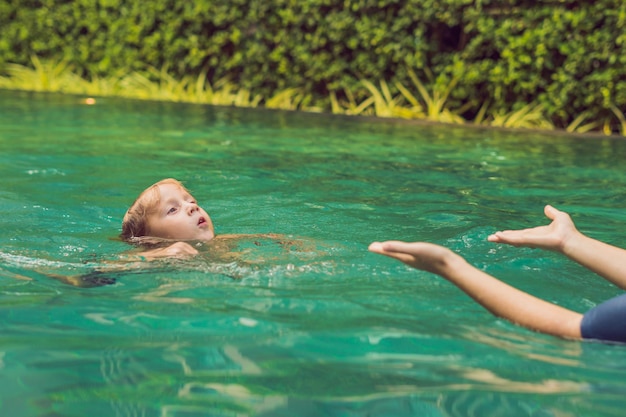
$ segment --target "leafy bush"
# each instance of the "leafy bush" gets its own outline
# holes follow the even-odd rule
[[[6,63],[29,65],[33,56],[67,63],[78,75],[90,79],[143,72],[150,78],[150,68],[159,68],[180,80],[206,75],[210,83],[224,79],[255,96],[276,97],[279,92],[291,91],[301,107],[327,108],[345,101],[355,108],[372,96],[372,87],[384,81],[389,97],[419,100],[424,91],[445,92],[445,108],[469,120],[484,119],[501,120],[503,114],[517,114],[531,108],[557,127],[587,126],[596,121],[607,131],[619,131],[626,106],[626,3],[619,0],[580,1],[550,0],[535,2],[524,0],[207,0],[182,1],[170,0],[5,0],[0,3],[0,70],[6,74]]]

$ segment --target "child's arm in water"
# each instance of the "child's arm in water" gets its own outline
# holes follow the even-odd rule
[[[247,240],[262,239],[269,239],[278,245],[279,245],[285,250],[299,252],[315,250],[315,243],[309,240],[305,240],[301,238],[294,238],[293,236],[274,233],[260,233],[256,234],[221,234],[216,236],[213,240],[216,241],[226,242],[247,239]],[[261,245],[260,240],[257,245]]]
[[[165,247],[147,250],[134,254],[128,255],[131,259],[148,260],[152,260],[160,258],[185,258],[194,256],[198,254],[198,250],[186,242],[180,241]]]
[[[122,273],[143,270],[150,267],[146,266],[147,262],[171,259],[185,259],[194,257],[201,252],[210,253],[213,260],[245,262],[251,264],[259,261],[241,259],[249,249],[242,251],[237,248],[241,241],[248,241],[257,246],[261,246],[268,240],[285,250],[298,252],[311,250],[315,247],[314,243],[284,235],[271,233],[265,234],[230,234],[218,235],[213,239],[205,242],[195,241],[188,242],[180,241],[172,243],[164,239],[154,238],[148,238],[137,241],[152,245],[168,245],[161,247],[140,251],[133,251],[125,253],[117,260],[105,261],[89,272],[78,275],[65,275],[42,272],[47,276],[73,286],[88,288],[114,284],[117,280],[116,275]],[[199,245],[197,250],[191,243]]]
[[[199,252],[188,243],[184,242],[176,242],[166,247],[158,248],[140,252],[123,254],[120,259],[112,261],[105,261],[90,271],[83,274],[73,275],[65,275],[41,271],[39,272],[51,278],[72,286],[84,288],[91,288],[115,284],[117,281],[116,275],[121,273],[134,271],[145,269],[145,265],[146,261],[150,261],[167,258],[174,258],[178,259],[191,257],[196,255]]]
[[[509,244],[515,246],[522,246],[545,249],[561,253],[578,263],[608,280],[622,289],[626,289],[626,250],[613,246],[586,236],[577,230],[573,222],[568,214],[548,205],[544,208],[545,215],[553,221],[548,225],[528,229],[501,231],[489,236],[488,240],[492,242]]]
[[[580,339],[582,315],[540,299],[517,289],[476,268],[469,264],[461,257],[448,249],[438,245],[420,242],[409,243],[396,241],[375,242],[370,245],[369,250],[401,261],[406,264],[415,268],[431,272],[441,276],[457,286],[485,308],[495,315],[520,325],[537,331],[567,338]]]
[[[232,246],[228,243],[236,244],[236,241],[244,239],[271,239],[277,244],[282,246],[286,250],[293,250],[297,251],[308,250],[311,244],[285,235],[270,233],[262,233],[258,234],[222,234],[217,236],[211,240],[203,243],[211,247],[219,247],[221,251],[226,250]],[[126,254],[125,259],[148,261],[163,258],[188,258],[196,255],[200,252],[189,243],[184,241],[179,241],[167,246]],[[143,239],[144,243],[159,243],[163,244],[167,240],[147,238]]]
[[[44,273],[47,277],[52,278],[69,285],[84,288],[90,288],[116,284],[116,278],[103,271],[98,270],[94,270],[85,274],[77,275],[64,275],[48,273]]]

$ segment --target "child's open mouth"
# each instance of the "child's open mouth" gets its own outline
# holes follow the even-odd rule
[[[207,224],[207,222],[205,218],[204,217],[200,217],[199,221],[198,219],[198,224],[196,225],[201,226],[202,226],[206,224]]]

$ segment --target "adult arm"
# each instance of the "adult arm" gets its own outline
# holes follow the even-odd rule
[[[544,209],[545,215],[552,221],[549,225],[520,230],[499,231],[488,237],[491,242],[545,249],[559,252],[608,280],[621,288],[626,289],[626,250],[605,243],[589,237],[577,230],[569,215],[547,204]]]
[[[580,339],[581,335],[580,327],[582,315],[538,298],[515,288],[472,266],[465,259],[446,248],[433,244],[421,242],[410,243],[397,241],[375,242],[370,245],[369,250],[398,260],[412,267],[439,275],[454,284],[493,314],[525,327],[541,332],[567,338]]]

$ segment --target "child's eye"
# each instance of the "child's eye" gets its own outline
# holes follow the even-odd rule
[[[171,207],[167,212],[167,214],[171,214],[175,212],[176,212],[176,207]]]

